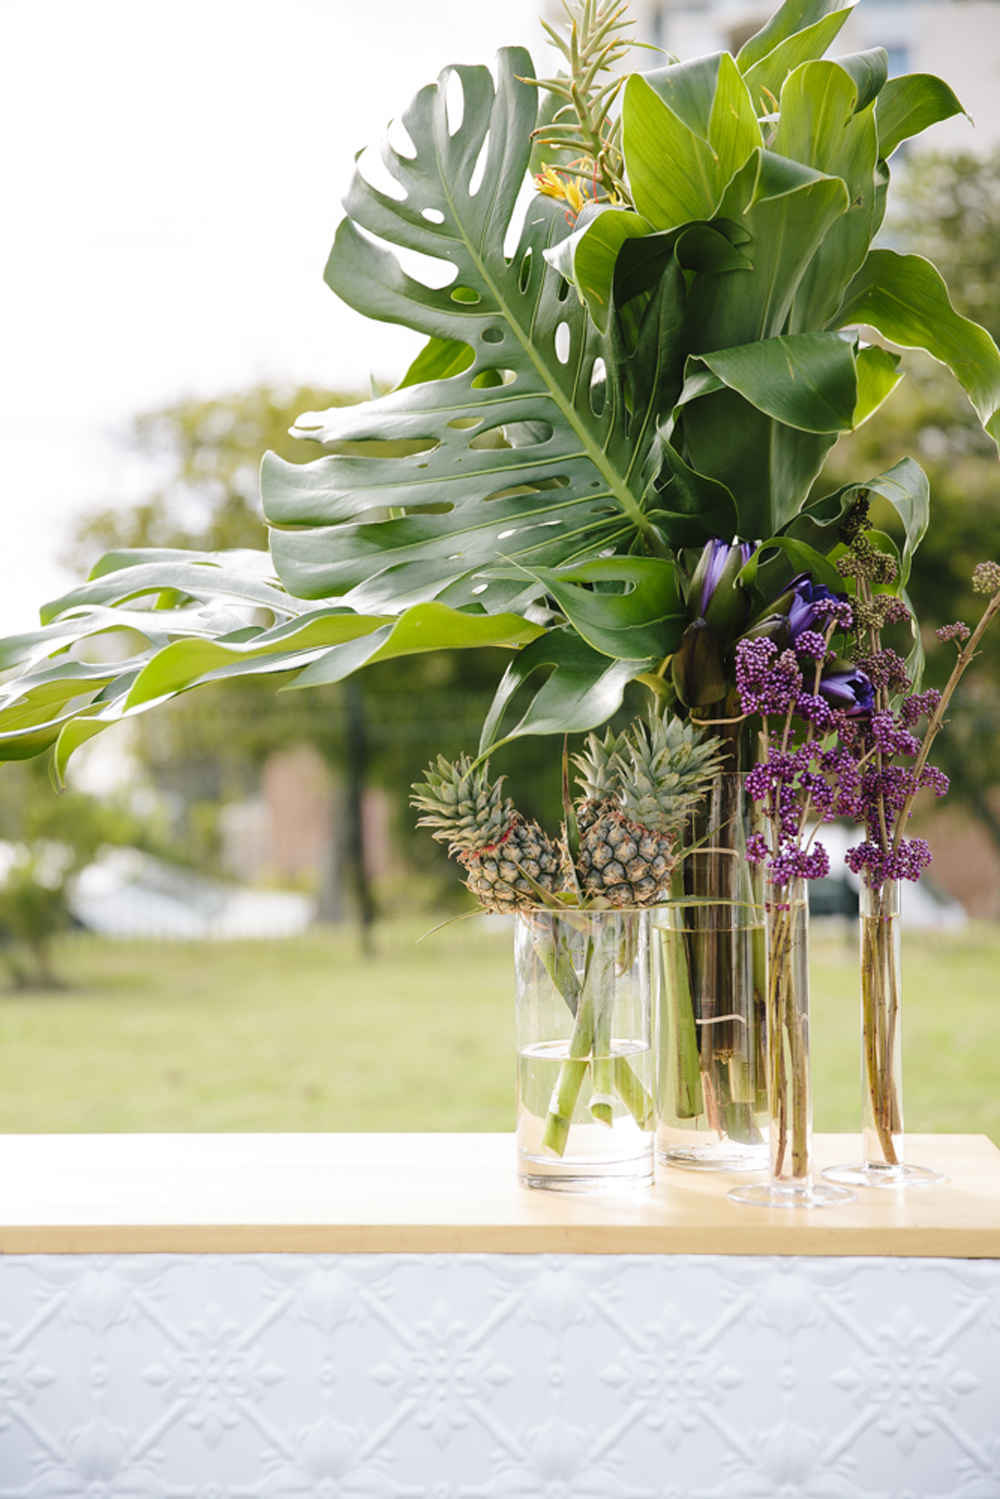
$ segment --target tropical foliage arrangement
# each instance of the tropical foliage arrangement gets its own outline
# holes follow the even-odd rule
[[[261,480],[271,553],[111,552],[83,585],[45,608],[42,629],[1,643],[2,667],[17,671],[0,696],[0,755],[23,758],[55,743],[58,772],[79,744],[109,724],[211,679],[295,671],[292,689],[340,680],[369,662],[426,650],[500,644],[516,651],[483,730],[482,752],[521,734],[589,731],[616,711],[629,680],[644,682],[660,701],[709,719],[735,716],[733,639],[764,613],[781,613],[796,573],[833,588],[839,523],[861,493],[885,497],[903,521],[897,588],[928,520],[927,481],[911,459],[863,483],[817,498],[812,489],[828,449],[888,397],[899,377],[897,356],[860,338],[862,323],[899,345],[924,347],[954,371],[989,434],[999,435],[1000,357],[988,334],[953,311],[943,282],[927,260],[872,246],[885,210],[890,158],[905,139],[961,109],[948,86],[927,74],[889,79],[882,50],[823,60],[851,9],[823,0],[789,0],[741,50],[615,77],[625,38],[622,6],[590,0],[571,6],[564,77],[538,80],[526,51],[503,50],[495,68],[456,66],[418,94],[400,121],[410,145],[383,149],[391,193],[355,174],[325,276],[332,289],[362,314],[420,330],[429,341],[398,389],[359,406],[301,417],[297,431],[323,445],[324,455],[302,467],[266,458]],[[706,541],[766,543],[711,590],[712,619],[692,576]],[[76,643],[111,630],[125,631],[130,653],[114,663],[81,659]],[[432,287],[404,270],[397,250],[433,258],[450,280]],[[522,205],[532,165],[538,190]]]
[[[878,246],[896,150],[962,106],[945,82],[924,73],[890,79],[883,49],[825,58],[852,9],[836,0],[790,0],[739,50],[622,74],[629,24],[622,0],[566,0],[567,34],[546,28],[566,67],[541,78],[523,48],[503,49],[494,66],[453,66],[416,95],[381,154],[384,187],[359,162],[325,272],[330,289],[363,316],[407,326],[428,340],[397,388],[360,405],[302,415],[293,431],[324,450],[303,466],[266,456],[260,479],[270,552],[113,551],[99,561],[88,582],[45,608],[41,629],[0,643],[0,758],[28,758],[52,746],[58,777],[77,746],[111,724],[206,682],[281,673],[285,691],[338,683],[371,663],[428,651],[502,645],[514,652],[483,725],[477,759],[434,764],[414,796],[427,825],[459,855],[480,903],[497,910],[630,910],[664,900],[677,867],[683,827],[711,772],[744,772],[769,814],[769,837],[751,849],[776,888],[825,872],[811,824],[853,810],[868,830],[855,862],[888,878],[919,873],[920,848],[902,835],[913,797],[893,803],[891,757],[908,753],[922,657],[905,585],[929,516],[929,483],[913,459],[827,494],[817,480],[839,436],[856,431],[891,395],[901,376],[899,356],[875,340],[925,350],[956,376],[989,439],[1000,445],[1000,353],[989,333],[954,310],[944,281],[927,259]],[[625,737],[592,735],[577,763],[584,792],[557,840],[520,816],[489,777],[487,757],[518,736],[593,732],[614,715],[633,681],[649,689],[649,718]],[[600,1007],[575,977],[560,991],[576,1028],[546,1137],[558,1154],[589,1055],[597,1068]],[[790,1075],[770,1103],[792,1119],[791,1156],[808,1156],[808,1124],[791,1047]],[[627,1069],[594,1094],[600,1111],[615,1092],[643,1130],[650,1111]],[[771,1016],[774,1037],[803,1025],[790,990]],[[124,660],[75,648],[110,631],[125,636]],[[909,630],[908,660],[881,642],[881,629]],[[740,1083],[747,1105],[760,1089],[749,1073]],[[895,534],[871,528],[874,502]],[[919,749],[912,788],[929,776]],[[710,893],[681,888],[688,905]],[[941,711],[928,708],[930,743]]]

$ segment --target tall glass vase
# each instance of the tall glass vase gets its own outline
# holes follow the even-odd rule
[[[905,1163],[902,1074],[901,1023],[900,881],[872,885],[862,877],[860,899],[861,1028],[862,1032],[862,1160],[856,1164],[832,1167],[823,1173],[825,1180],[852,1185],[895,1188],[937,1184],[946,1180],[940,1172]]]
[[[809,1041],[808,906],[805,881],[797,880],[784,887],[772,888],[767,909],[768,975],[767,1004],[767,1090],[768,1094],[770,1165],[768,1182],[737,1186],[728,1193],[730,1200],[745,1204],[778,1208],[815,1208],[853,1201],[854,1192],[815,1181],[812,1145],[812,1098]]]
[[[696,1170],[761,1170],[768,1160],[765,1053],[766,959],[765,905],[762,867],[746,859],[747,838],[758,829],[759,806],[747,795],[742,774],[719,774],[688,828],[688,851],[675,872],[671,903],[652,911],[653,972],[657,1020],[657,1155],[666,1164]]]
[[[515,915],[516,1022],[518,1065],[517,1106],[517,1145],[520,1182],[525,1186],[569,1192],[613,1191],[652,1185],[654,1116],[648,911],[555,911],[539,909]]]

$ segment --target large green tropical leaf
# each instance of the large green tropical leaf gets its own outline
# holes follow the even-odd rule
[[[849,194],[843,180],[763,149],[755,151],[729,184],[719,210],[720,216],[741,223],[751,236],[743,252],[753,265],[751,270],[698,276],[691,289],[687,316],[689,351],[696,354],[744,344],[784,333],[794,298],[809,264],[831,226],[849,208]]]
[[[123,704],[142,669],[176,643],[195,650],[212,641],[225,641],[234,646],[269,632],[256,621],[265,610],[280,635],[307,606],[290,598],[276,582],[267,553],[192,553],[162,548],[105,554],[91,580],[44,607],[42,629],[2,642],[0,659],[6,667],[20,663],[21,673],[0,685],[0,759],[33,756],[51,745],[69,723],[79,718],[108,723],[111,703]],[[68,653],[72,647],[98,654],[96,660],[80,659]],[[115,659],[108,661],[107,643],[116,636]],[[151,607],[137,607],[145,599]]]
[[[872,103],[859,109],[860,86],[856,71],[844,66],[845,61],[815,61],[804,64],[789,75],[782,88],[780,114],[773,146],[776,152],[844,182],[850,200],[846,211],[830,224],[799,281],[788,323],[790,332],[802,332],[822,328],[837,309],[842,290],[865,260],[872,239],[875,201],[875,169],[879,152]],[[885,53],[879,50],[880,80],[885,80]]]
[[[702,394],[712,394],[698,378],[705,369],[716,378],[711,384],[724,386],[779,423],[810,433],[835,434],[852,429],[858,394],[854,345],[837,334],[813,333],[776,337],[733,348],[722,349],[687,361],[685,385],[677,409]]]
[[[554,249],[545,252],[546,260],[577,287],[598,327],[604,332],[610,315],[615,268],[623,245],[629,239],[643,238],[653,233],[653,227],[640,215],[627,208],[595,203],[584,208],[571,235]]]
[[[873,345],[860,348],[856,359],[858,394],[852,425],[855,430],[870,418],[893,391],[903,376],[900,366],[900,356]]]
[[[658,411],[668,408],[680,387],[681,349],[669,356],[661,338],[657,381],[647,388],[648,408],[625,405],[622,386],[604,378],[610,347],[544,254],[570,231],[561,204],[535,197],[513,255],[504,252],[524,178],[536,103],[533,90],[518,80],[532,70],[526,52],[501,52],[496,85],[486,68],[455,69],[465,97],[462,127],[450,133],[445,100],[446,78],[419,93],[402,119],[414,153],[383,152],[399,194],[382,193],[356,174],[327,269],[327,281],[344,300],[367,316],[400,322],[445,343],[462,343],[474,352],[474,363],[449,378],[406,386],[372,402],[303,419],[298,429],[335,449],[312,464],[299,468],[268,456],[261,481],[276,567],[288,590],[306,599],[341,597],[354,608],[392,613],[416,602],[477,603],[491,613],[507,610],[517,585],[478,579],[479,570],[506,557],[527,565],[552,566],[640,543],[655,551],[661,540],[645,514]],[[437,290],[410,277],[386,244],[428,256],[452,270],[453,281]],[[422,452],[381,457],[371,444],[402,440],[421,444]]]
[[[965,112],[956,95],[942,79],[930,74],[911,74],[896,77],[888,81],[881,92],[876,107],[879,156],[886,161],[901,144],[936,123]]]
[[[291,686],[304,687],[336,682],[366,662],[431,651],[486,646],[520,646],[540,636],[542,628],[515,614],[494,615],[461,612],[436,603],[416,606],[401,617],[365,616],[343,608],[316,609],[274,629],[254,634],[245,639],[189,640],[172,642],[142,669],[128,696],[129,708],[210,682],[242,676],[302,669]]]
[[[650,657],[661,658],[675,649],[686,622],[675,563],[649,557],[613,557],[557,569],[533,569],[532,574],[542,590],[589,645],[599,653],[620,660],[644,663]]]
[[[838,327],[868,323],[897,345],[923,348],[949,368],[963,386],[983,426],[1000,447],[1000,352],[989,333],[954,310],[944,281],[933,265],[922,257],[874,249],[848,287],[835,321]]]
[[[60,776],[73,749],[103,729],[195,686],[243,676],[299,673],[290,686],[337,681],[367,661],[427,651],[488,646],[519,647],[544,633],[520,614],[488,615],[476,604],[457,610],[438,603],[417,606],[402,616],[364,615],[341,605],[313,606],[290,596],[270,578],[267,554],[241,553],[189,554],[166,550],[158,552],[108,554],[95,569],[96,577],[45,608],[51,622],[38,630],[0,643],[0,658],[7,666],[21,664],[21,674],[0,686],[0,759],[32,756],[58,741],[56,767]],[[69,648],[95,640],[103,656],[102,639],[114,634],[126,643],[127,655],[112,662],[77,660],[66,655]],[[168,607],[133,607],[141,598],[167,599]],[[263,608],[272,616],[270,627],[257,623]]]
[[[753,100],[761,105],[761,113],[768,113],[768,103],[779,97],[787,77],[801,64],[821,57],[838,34],[850,14],[852,6],[831,10],[811,24],[791,34],[751,65],[746,65],[744,59],[745,49],[741,51],[738,63],[744,73],[745,82]]]
[[[181,600],[193,600],[205,605],[235,604],[265,609],[278,619],[301,612],[307,606],[292,597],[279,585],[267,553],[244,550],[210,553],[163,548],[105,553],[93,570],[90,580],[42,607],[42,623],[49,623],[77,611],[114,607],[142,598],[158,599],[164,608],[172,610]],[[151,624],[165,631],[167,623],[153,619]]]
[[[853,5],[842,6],[841,0],[784,0],[783,4],[768,20],[763,27],[746,41],[737,55],[737,65],[745,75],[790,40],[809,31],[830,16],[838,17],[838,32],[850,14]]]
[[[587,731],[603,724],[621,705],[628,682],[655,664],[653,657],[644,662],[615,660],[595,650],[578,634],[566,626],[551,631],[518,653],[508,668],[495,697],[483,729],[479,748],[481,756],[505,743],[527,735],[562,734]],[[503,722],[514,696],[539,670],[550,672],[515,725],[504,733]]]
[[[669,231],[654,232],[646,219],[630,210],[595,204],[582,211],[573,234],[545,254],[549,263],[575,284],[599,329],[606,331],[615,302],[620,310],[635,297],[651,290],[665,270],[668,259],[674,256],[682,269],[699,272],[750,269],[750,261],[736,246],[749,238],[745,230],[729,221],[696,221]]]
[[[794,537],[785,535],[768,539],[762,543],[739,572],[738,581],[752,589],[757,582],[759,572],[768,570],[768,565],[776,552],[782,553],[787,560],[792,573],[810,573],[814,581],[824,584],[835,592],[843,590],[843,580],[824,555],[806,543]]]
[[[622,108],[623,146],[635,208],[658,230],[667,230],[689,221],[710,218],[716,211],[731,177],[763,142],[750,94],[730,53],[720,53],[641,75],[633,74],[625,85]]]
[[[849,207],[844,182],[762,149],[736,174],[723,199],[720,214],[745,226],[751,238],[743,249],[753,269],[696,276],[688,296],[684,338],[691,354],[705,356],[775,338],[783,333],[797,288],[826,231]],[[724,486],[737,500],[740,535],[749,538],[775,534],[802,505],[836,435],[799,430],[778,422],[735,390],[706,388],[684,408],[679,427],[670,440],[693,472]]]

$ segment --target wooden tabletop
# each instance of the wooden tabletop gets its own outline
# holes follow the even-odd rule
[[[817,1211],[778,1211],[730,1205],[725,1194],[737,1177],[661,1168],[655,1187],[615,1197],[583,1197],[526,1190],[517,1184],[513,1136],[497,1134],[273,1134],[0,1136],[0,1253],[273,1252],[681,1253],[1000,1257],[1000,1151],[984,1136],[910,1136],[907,1142],[908,1159],[946,1172],[949,1185],[899,1192],[865,1190],[851,1206]],[[856,1158],[857,1136],[817,1136],[818,1166]]]

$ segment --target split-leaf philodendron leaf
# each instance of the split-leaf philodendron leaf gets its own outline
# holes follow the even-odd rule
[[[382,191],[356,172],[326,270],[328,285],[360,314],[420,331],[428,341],[395,390],[358,406],[302,416],[295,431],[323,445],[323,456],[301,467],[268,456],[262,471],[263,505],[272,529],[270,554],[113,553],[99,564],[90,581],[46,610],[43,629],[0,643],[0,668],[19,672],[0,687],[0,759],[34,754],[56,742],[59,773],[72,750],[106,725],[207,681],[271,672],[295,689],[335,682],[369,663],[412,651],[502,645],[516,653],[484,732],[483,747],[523,734],[596,728],[618,705],[632,678],[669,693],[669,659],[687,630],[679,554],[711,537],[769,541],[767,578],[805,566],[826,579],[841,515],[866,488],[889,498],[904,525],[903,574],[927,521],[927,479],[910,459],[874,480],[817,499],[815,485],[830,446],[873,413],[900,380],[898,355],[860,341],[862,325],[897,345],[926,348],[957,375],[987,431],[1000,441],[1000,354],[988,334],[953,311],[943,281],[925,260],[871,247],[884,217],[890,157],[902,142],[962,109],[948,85],[922,73],[889,80],[882,49],[824,59],[852,8],[838,0],[788,0],[735,57],[723,52],[630,76],[622,93],[622,146],[629,197],[588,201],[578,215],[557,197],[526,193],[539,100],[527,52],[504,50],[494,67],[456,67],[419,93],[401,119],[409,144],[382,148],[392,186]],[[113,664],[75,659],[76,645],[115,628],[126,634],[128,656]],[[512,728],[506,721],[514,693],[538,688]],[[462,92],[460,124],[449,114],[448,86]]]

